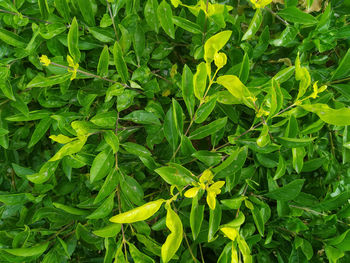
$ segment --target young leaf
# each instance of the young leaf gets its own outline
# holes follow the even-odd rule
[[[208,77],[207,72],[207,67],[205,63],[203,62],[197,66],[197,70],[193,77],[193,87],[195,96],[200,100],[203,99],[204,94],[206,89],[207,77]]]
[[[211,63],[214,59],[215,54],[224,47],[230,38],[232,33],[232,31],[223,31],[209,38],[206,42],[204,46],[204,59],[207,63]]]
[[[162,246],[161,251],[161,257],[164,263],[166,263],[170,261],[174,256],[176,252],[179,248],[181,244],[183,237],[183,230],[182,223],[178,215],[171,209],[170,205],[169,205],[165,208],[167,209],[166,224],[167,228],[169,229],[171,233],[168,236],[165,242]]]
[[[80,59],[81,55],[79,47],[79,27],[76,18],[74,17],[71,23],[67,38],[68,48],[69,52],[75,63],[78,63]]]
[[[191,183],[195,181],[193,177],[192,173],[185,168],[180,165],[176,164],[170,164],[169,166],[165,166],[157,169],[154,171],[159,174],[167,183],[171,185],[184,186]]]
[[[320,119],[329,124],[340,126],[343,126],[350,125],[350,109],[348,108],[333,109],[331,108],[326,104],[316,103],[318,104],[301,105],[301,106],[304,110],[309,111],[315,113],[319,116]]]
[[[127,223],[132,223],[146,220],[155,214],[159,209],[164,202],[166,200],[160,199],[158,200],[149,202],[141,206],[128,211],[112,217],[109,220],[114,223],[118,223],[122,224]]]

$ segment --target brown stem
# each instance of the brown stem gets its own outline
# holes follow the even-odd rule
[[[118,33],[116,27],[113,14],[112,13],[110,5],[108,1],[109,0],[106,0],[108,10],[110,17],[111,18],[113,27],[117,41],[119,41]]]

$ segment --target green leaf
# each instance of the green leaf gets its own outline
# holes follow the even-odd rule
[[[42,87],[51,87],[51,86],[63,83],[70,79],[71,74],[69,73],[61,75],[55,75],[47,77],[40,74],[39,74],[35,77],[27,84],[27,88]]]
[[[5,82],[0,82],[0,88],[4,95],[11,100],[16,101],[16,99],[14,95],[12,86],[10,82],[8,81],[3,81]]]
[[[141,205],[145,202],[143,202],[144,193],[142,188],[140,184],[132,177],[128,176],[124,176],[120,181],[120,186],[123,193],[131,202],[137,205]]]
[[[335,80],[343,78],[348,76],[348,75],[350,71],[349,66],[350,68],[350,50],[349,48],[347,52],[340,62],[339,65],[334,72],[331,78],[331,80]]]
[[[16,47],[21,48],[25,48],[27,44],[23,38],[14,33],[9,31],[2,28],[0,28],[0,40],[1,40],[7,44]]]
[[[302,170],[303,168],[305,152],[304,147],[299,147],[297,148],[292,148],[292,152],[293,160],[292,162],[294,170],[299,174]]]
[[[207,63],[211,63],[214,59],[214,55],[220,50],[224,47],[231,37],[232,31],[228,31],[223,31],[209,38],[206,42],[204,46],[204,59]]]
[[[277,14],[289,22],[298,23],[306,25],[312,25],[317,23],[318,21],[311,15],[302,11],[296,7],[292,6],[290,7],[288,7],[278,12]]]
[[[196,240],[201,229],[202,224],[204,215],[204,210],[205,206],[203,205],[199,205],[198,202],[198,195],[197,195],[192,199],[192,203],[190,215],[190,223],[193,239],[194,240]]]
[[[39,142],[42,137],[43,137],[50,127],[52,123],[52,119],[48,117],[41,119],[40,121],[36,126],[29,143],[27,148],[31,148],[32,147]]]
[[[247,87],[243,84],[237,76],[231,75],[225,75],[217,78],[217,83],[225,87],[239,102],[244,104],[249,107],[255,109],[254,105],[252,101],[253,98],[250,92]]]
[[[239,73],[239,79],[244,83],[246,83],[249,77],[250,65],[249,61],[249,57],[247,53],[246,52],[243,58],[243,62],[242,60],[241,67]]]
[[[109,145],[112,149],[114,154],[119,151],[119,140],[116,134],[112,131],[105,131],[104,134],[104,138],[105,140]]]
[[[334,247],[326,245],[328,246],[325,247],[325,251],[328,259],[330,263],[337,263],[339,258],[340,259],[345,255],[343,251]]]
[[[79,7],[81,13],[83,17],[85,22],[90,26],[95,26],[95,21],[94,12],[93,12],[91,0],[77,0]]]
[[[98,193],[95,199],[94,200],[93,204],[97,204],[113,192],[116,188],[119,182],[119,174],[116,169],[111,169],[108,175]]]
[[[68,48],[69,52],[75,63],[78,63],[80,60],[81,55],[79,47],[79,27],[76,18],[74,17],[71,23],[67,37]]]
[[[30,121],[42,119],[48,117],[51,113],[50,111],[44,110],[36,110],[29,112],[29,114],[27,116],[22,114],[17,114],[10,116],[6,118],[7,121],[16,122],[26,121]]]
[[[158,118],[154,113],[145,111],[143,110],[136,110],[131,113],[123,117],[122,119],[134,122],[138,124],[155,125],[160,125],[160,122]]]
[[[132,243],[128,242],[129,248],[129,249],[131,256],[135,263],[154,263],[155,261],[150,257],[139,251]]]
[[[182,83],[181,88],[182,86],[182,95],[188,111],[188,112],[191,118],[192,117],[194,113],[195,100],[194,95],[194,90],[193,86],[194,84],[193,79],[193,75],[190,69],[186,64],[183,69],[182,78]]]
[[[264,195],[266,196],[273,199],[281,201],[286,201],[293,200],[300,192],[305,181],[305,179],[296,179],[288,184],[275,190],[273,190],[266,194]]]
[[[105,238],[112,237],[116,237],[117,235],[121,230],[121,224],[112,223],[112,224],[107,225],[104,227],[100,229],[96,230],[93,231],[93,234],[97,236]]]
[[[178,26],[185,30],[194,34],[202,34],[202,30],[201,30],[200,26],[182,17],[178,16],[173,16],[173,23]]]
[[[53,201],[53,205],[57,208],[62,210],[70,214],[81,216],[85,216],[89,214],[89,212],[85,210],[80,209],[69,206],[66,206],[66,205],[54,202]]]
[[[215,235],[219,228],[221,222],[222,212],[221,206],[220,206],[218,201],[216,199],[216,202],[215,209],[210,209],[209,216],[209,221],[208,238],[208,242],[211,242],[215,240],[216,239]]]
[[[175,39],[175,29],[174,25],[172,12],[171,7],[165,0],[162,0],[157,9],[157,15],[161,26],[167,35],[171,37],[173,39]]]
[[[157,33],[159,32],[159,23],[157,15],[158,4],[158,0],[147,0],[146,4],[144,8],[144,15],[147,23],[152,29],[154,31]]]
[[[166,224],[167,228],[169,229],[171,233],[168,236],[165,242],[162,246],[161,251],[161,257],[164,263],[166,263],[170,261],[174,256],[176,252],[179,248],[182,242],[183,236],[183,230],[182,223],[178,215],[171,209],[170,205],[169,205],[165,208],[167,209]]]
[[[59,162],[57,161],[48,161],[50,162],[46,162],[40,169],[39,172],[34,174],[30,174],[26,175],[27,179],[33,183],[38,184],[42,184],[49,180],[54,174],[58,166]]]
[[[193,87],[195,96],[200,100],[203,98],[206,88],[207,78],[208,77],[207,68],[206,64],[203,62],[197,66],[197,70],[193,77]]]
[[[128,81],[129,77],[127,66],[125,62],[123,57],[123,53],[121,48],[118,42],[116,41],[113,48],[114,63],[116,67],[117,71],[121,78],[123,83],[125,83]]]
[[[148,149],[141,145],[129,142],[126,142],[121,145],[125,150],[131,154],[133,154],[142,157],[147,157],[151,156],[151,152]]]
[[[218,153],[207,151],[201,150],[203,151],[197,151],[191,155],[196,158],[208,166],[214,166],[220,163],[222,159],[222,156]]]
[[[108,128],[111,129],[115,129],[118,116],[118,113],[115,111],[109,111],[107,112],[99,113],[92,118],[91,119],[90,121],[94,124],[98,126],[102,127],[106,129]]]
[[[283,146],[289,148],[295,148],[307,146],[317,138],[300,138],[302,139],[296,138],[278,137],[276,137],[275,140]]]
[[[32,247],[22,248],[13,248],[7,249],[3,248],[0,250],[2,250],[13,255],[21,257],[27,257],[38,256],[44,253],[48,247],[49,243],[50,242],[46,242]]]
[[[108,46],[104,46],[104,47],[100,55],[100,57],[98,63],[97,69],[97,73],[99,76],[106,77],[108,74],[109,59],[109,55]]]
[[[86,141],[86,140],[85,136],[84,138],[76,140],[75,140],[64,145],[49,161],[50,162],[56,161],[62,159],[63,157],[77,153],[81,150],[84,145]]]
[[[226,127],[225,126],[227,122],[227,117],[225,117],[214,121],[207,125],[201,127],[192,132],[191,133],[189,137],[191,140],[195,140],[202,139],[208,136],[213,134],[217,131],[224,127]]]
[[[67,0],[54,0],[54,2],[57,12],[64,18],[65,22],[68,22],[70,19],[70,13],[68,5]]]
[[[201,107],[197,109],[195,116],[195,123],[201,123],[205,121],[212,112],[214,110],[216,103],[216,97],[213,98],[207,102],[203,104],[202,105]]]
[[[47,0],[38,0],[39,9],[42,17],[43,19],[47,19],[47,16],[48,18],[50,11],[49,13],[49,8]]]
[[[163,199],[159,199],[161,200],[152,201],[145,204],[141,206],[128,211],[112,217],[109,220],[114,223],[118,223],[122,224],[127,223],[132,223],[146,220],[155,214],[160,208],[164,201]]]
[[[257,9],[256,9],[255,13],[249,25],[247,30],[243,36],[242,39],[242,41],[248,40],[254,36],[255,36],[261,25],[263,18],[262,13],[260,8],[259,8]]]
[[[350,109],[348,108],[333,109],[331,108],[326,104],[316,103],[318,104],[301,105],[302,108],[307,111],[315,113],[319,116],[320,119],[329,124],[340,126],[343,126],[350,125]]]
[[[113,208],[114,204],[114,199],[115,193],[113,192],[93,213],[86,217],[86,218],[91,219],[97,219],[104,218],[109,215]]]
[[[90,170],[90,182],[92,183],[94,182],[102,179],[108,174],[114,163],[114,157],[110,148],[108,148],[101,152],[95,157]]]
[[[154,171],[159,174],[168,184],[172,185],[181,186],[179,187],[184,186],[191,183],[195,181],[191,172],[182,166],[177,164],[170,164],[169,166],[165,166],[157,169]]]
[[[286,170],[286,164],[284,159],[282,155],[280,153],[279,158],[279,160],[275,175],[273,178],[275,180],[279,179],[280,178],[285,174]]]
[[[264,235],[265,228],[263,218],[261,211],[256,207],[255,206],[253,210],[251,210],[253,217],[253,219],[257,228],[258,231],[261,236],[265,236]]]

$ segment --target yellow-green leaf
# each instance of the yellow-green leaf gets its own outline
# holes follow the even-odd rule
[[[167,208],[166,225],[168,229],[169,229],[171,233],[168,236],[165,242],[162,246],[161,251],[161,256],[164,263],[166,263],[170,261],[173,257],[180,246],[183,238],[183,228],[182,223],[178,215],[171,209],[170,205],[168,205]]]
[[[343,126],[350,125],[350,108],[333,109],[331,108],[326,104],[316,103],[318,104],[305,105],[301,105],[302,108],[310,112],[316,113],[319,117],[320,119],[329,124],[340,126]]]
[[[226,30],[228,31],[223,31],[213,36],[207,40],[204,46],[204,58],[206,62],[211,63],[214,59],[215,54],[225,46],[225,45],[228,41],[232,33],[232,31]]]
[[[120,224],[127,223],[132,223],[140,221],[143,221],[147,219],[153,215],[158,211],[165,200],[161,199],[158,200],[149,202],[139,207],[130,210],[112,217],[109,220],[114,223],[122,223]]]

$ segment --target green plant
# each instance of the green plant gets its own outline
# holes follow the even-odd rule
[[[273,1],[143,0],[0,0],[0,173],[0,203],[0,262],[252,262],[349,262],[350,238],[350,166],[350,91],[350,52],[349,1]]]

